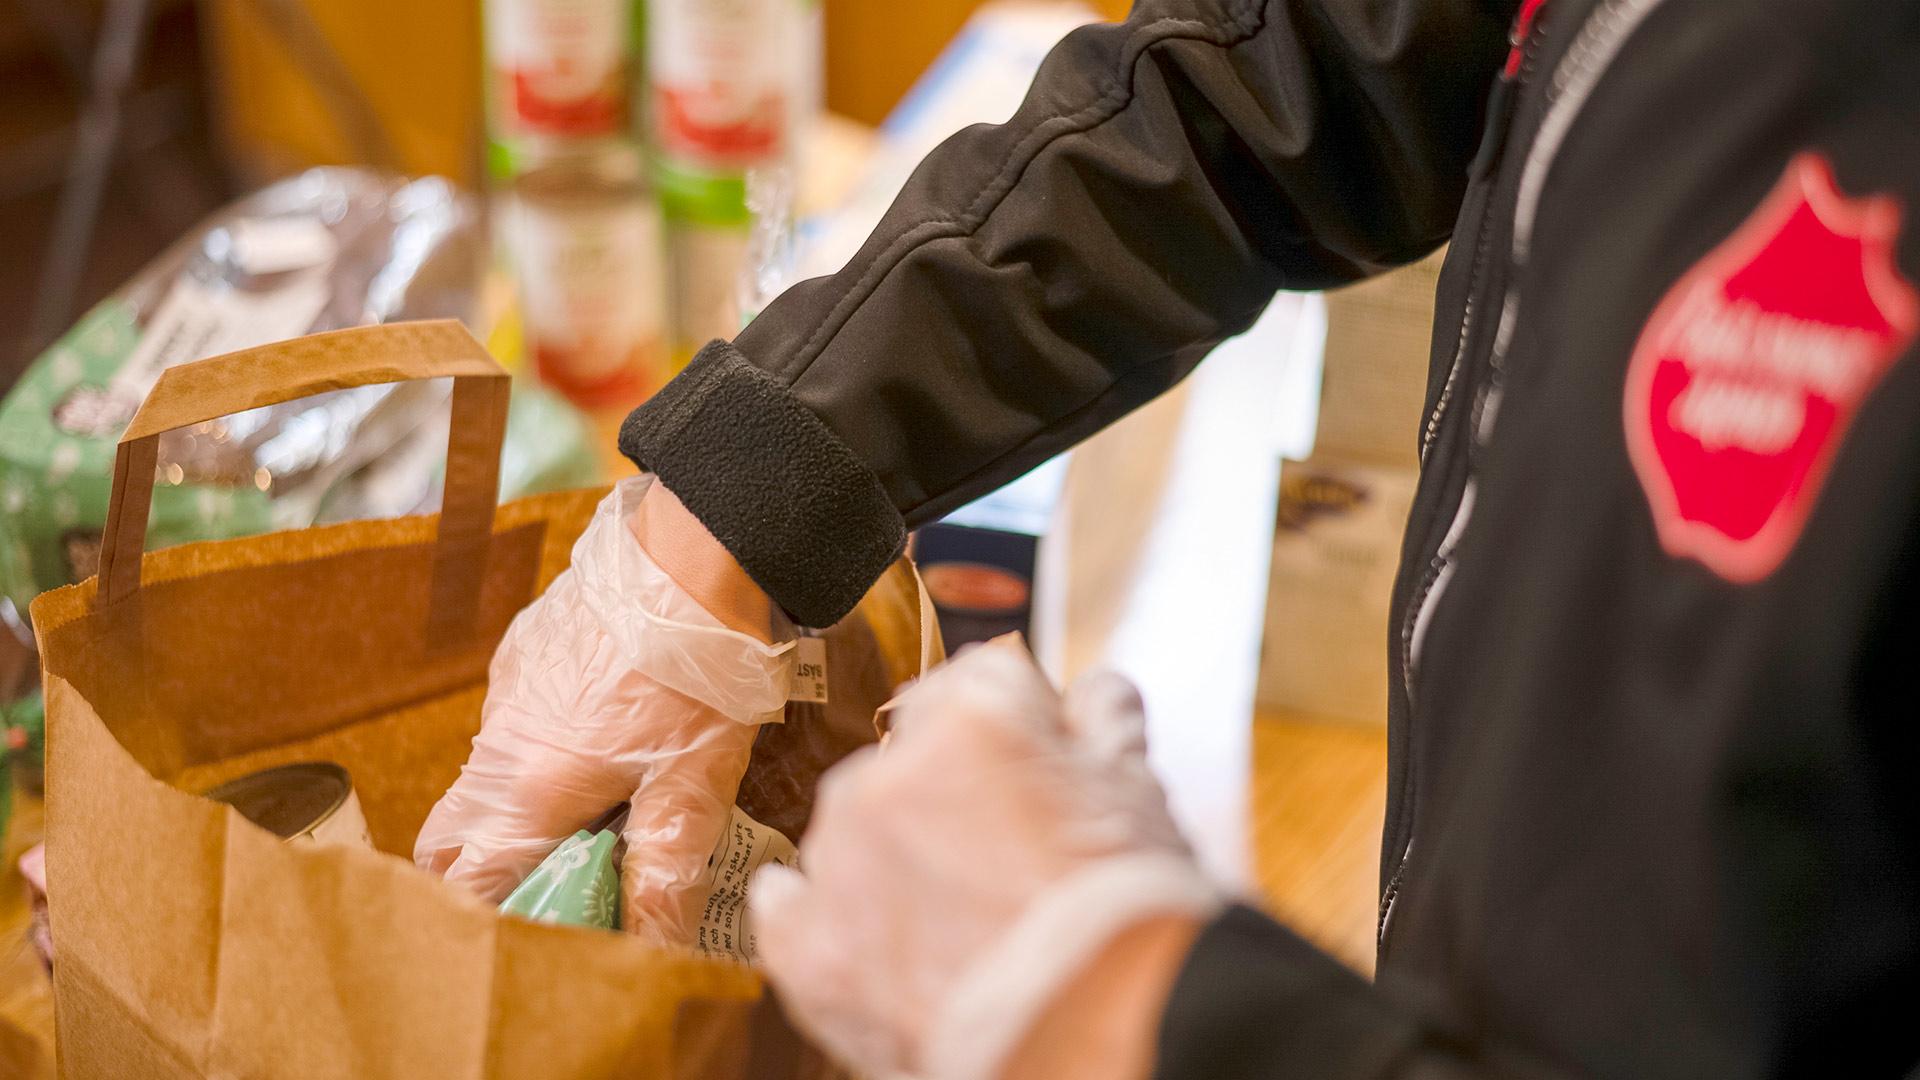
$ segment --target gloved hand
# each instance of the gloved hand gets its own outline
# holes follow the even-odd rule
[[[1143,707],[1134,688],[1114,675],[1095,676],[1076,685],[1062,702],[1021,647],[996,644],[969,650],[907,692],[895,712],[894,734],[885,746],[862,751],[826,774],[800,857],[801,872],[763,866],[748,892],[763,964],[797,1023],[857,1070],[876,1076],[914,1075],[949,1080],[989,1080],[1059,989],[1118,934],[1152,915],[1209,913],[1221,904],[1168,815],[1164,793],[1146,768]]]
[[[460,777],[429,815],[416,841],[415,862],[498,903],[565,838],[622,801],[631,800],[622,873],[623,927],[664,947],[691,945],[704,897],[705,864],[726,825],[759,723],[780,719],[791,679],[791,627],[768,628],[759,636],[729,628],[687,594],[639,542],[648,532],[650,477],[625,480],[604,500],[573,550],[571,567],[512,622],[493,659],[480,730]]]

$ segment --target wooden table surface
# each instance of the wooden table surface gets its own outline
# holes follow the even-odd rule
[[[1252,780],[1249,793],[1254,872],[1271,911],[1308,939],[1361,973],[1371,973],[1374,953],[1379,853],[1386,787],[1385,728],[1318,722],[1295,716],[1268,713],[1255,717]]]

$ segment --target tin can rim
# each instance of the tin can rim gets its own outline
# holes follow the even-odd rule
[[[201,792],[202,797],[228,805],[248,820],[284,839],[291,839],[311,832],[336,814],[352,798],[353,786],[349,772],[337,763],[322,761],[307,761],[290,763],[250,772],[230,779]],[[303,779],[328,784],[332,789],[324,806],[298,827],[284,830],[259,819],[240,804],[251,793],[285,789],[286,785]]]

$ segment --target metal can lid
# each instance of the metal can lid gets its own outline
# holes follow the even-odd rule
[[[329,762],[304,762],[275,767],[235,778],[202,793],[205,797],[231,806],[248,820],[284,839],[295,838],[325,821],[347,801],[352,789],[351,777],[343,767]]]

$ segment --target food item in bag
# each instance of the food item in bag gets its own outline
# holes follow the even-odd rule
[[[228,804],[248,820],[287,841],[357,845],[372,850],[374,845],[348,772],[337,764],[309,761],[276,767],[234,778],[203,793],[206,798]]]
[[[594,832],[581,830],[558,846],[499,906],[499,911],[535,921],[604,929],[619,929],[620,896],[617,869],[620,837],[609,828]]]
[[[498,905],[501,913],[541,922],[614,930],[620,929],[620,857],[625,846],[616,830],[625,817],[623,810],[607,829],[597,823],[565,839]],[[770,862],[789,868],[800,860],[792,841],[733,806],[733,816],[707,860],[707,904],[703,909],[694,951],[752,964],[756,952],[752,926],[747,918],[747,888],[755,871]]]
[[[732,809],[730,821],[708,862],[708,892],[695,944],[696,951],[714,957],[751,962],[757,957],[757,941],[753,933],[746,901],[752,875],[764,864],[773,863],[789,867],[797,865],[797,851],[792,841],[780,832],[755,820],[737,806]]]
[[[498,907],[501,912],[541,922],[605,929],[619,929],[620,894],[618,868],[625,846],[617,831],[624,821],[624,809],[604,827],[598,822],[562,842]],[[751,877],[763,864],[797,865],[797,849],[788,837],[753,818],[736,806],[706,865],[706,897],[695,943],[696,951],[714,957],[750,963],[757,953],[746,900]]]

